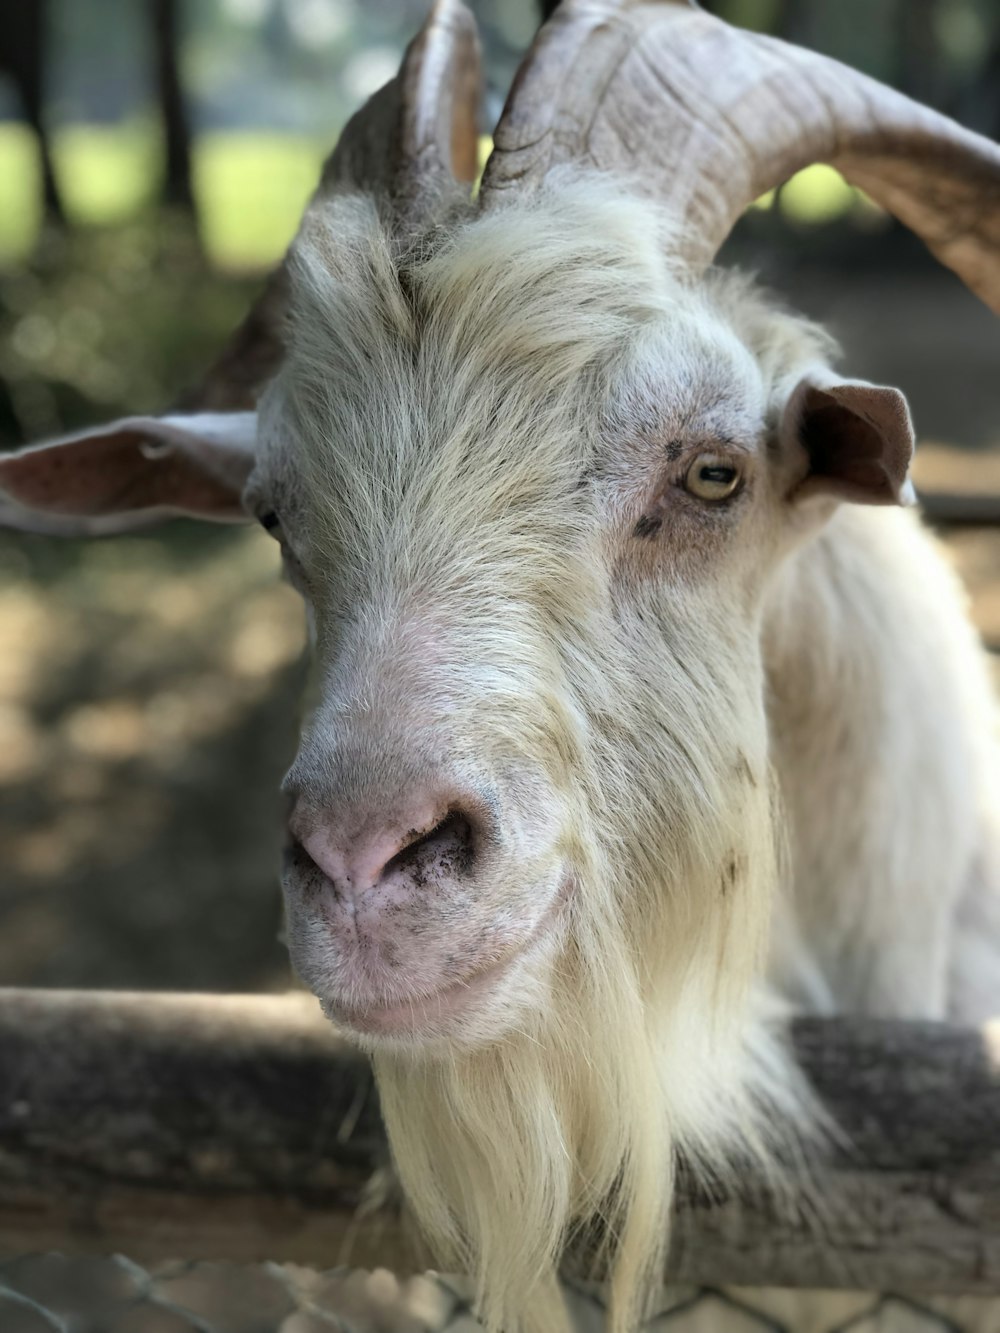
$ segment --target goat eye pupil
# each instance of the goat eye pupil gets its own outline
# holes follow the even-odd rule
[[[727,500],[738,490],[741,482],[741,476],[739,468],[716,456],[708,455],[696,460],[689,470],[684,481],[685,489],[695,497],[709,503]]]

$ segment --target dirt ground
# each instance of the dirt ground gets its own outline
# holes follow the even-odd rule
[[[249,990],[288,986],[289,974],[279,932],[280,778],[294,749],[297,664],[303,642],[302,613],[295,594],[279,581],[275,545],[257,531],[215,531],[178,523],[154,537],[65,545],[37,538],[0,537],[0,751],[2,878],[0,909],[0,984]]]

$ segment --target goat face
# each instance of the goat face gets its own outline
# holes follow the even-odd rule
[[[828,342],[805,323],[774,312],[737,279],[692,278],[661,209],[606,183],[558,171],[534,197],[483,213],[448,201],[432,226],[400,243],[365,193],[343,193],[314,204],[289,255],[285,355],[255,414],[130,420],[3,459],[0,476],[14,520],[32,526],[108,531],[177,509],[223,518],[254,513],[281,541],[288,573],[310,604],[314,661],[302,746],[288,779],[291,835],[285,883],[293,958],[333,1016],[374,1047],[477,1046],[514,1030],[551,1033],[553,1015],[586,1012],[581,990],[613,974],[649,1015],[682,1012],[676,988],[739,996],[754,965],[775,875],[758,623],[768,573],[829,511],[832,492],[880,502],[899,497],[911,448],[906,408],[897,392],[836,380],[823,366]]]
[[[259,450],[244,502],[280,540],[289,576],[310,603],[314,657],[307,723],[287,784],[292,806],[285,886],[291,948],[296,967],[335,1018],[371,1045],[482,1041],[538,1024],[581,941],[621,933],[636,987],[651,935],[663,936],[655,955],[685,971],[740,919],[741,957],[752,958],[773,866],[757,615],[767,574],[819,507],[790,500],[809,470],[806,449],[779,431],[776,403],[788,391],[789,351],[801,365],[825,349],[821,337],[726,286],[684,285],[670,268],[654,209],[597,186],[564,182],[530,206],[457,222],[417,259],[397,256],[372,210],[354,201],[315,210],[293,251],[291,307],[295,313],[285,363],[262,404]],[[761,339],[783,343],[780,385],[763,368]]]

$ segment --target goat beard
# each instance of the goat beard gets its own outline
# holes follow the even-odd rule
[[[548,1000],[524,1016],[521,1027],[487,1046],[436,1057],[378,1053],[374,1061],[389,1138],[405,1195],[442,1268],[475,1275],[478,1312],[490,1333],[557,1333],[570,1329],[556,1274],[565,1247],[586,1231],[595,1268],[610,1274],[609,1330],[631,1333],[645,1317],[663,1279],[677,1154],[719,1177],[738,1153],[768,1158],[753,1065],[763,1043],[751,1054],[746,1039],[748,998],[763,951],[777,866],[770,792],[764,782],[758,791],[743,789],[721,822],[700,825],[700,845],[679,864],[677,850],[658,841],[656,865],[635,866],[631,875],[595,864],[578,880],[568,940],[548,982]],[[739,853],[734,852],[733,828],[741,830]],[[603,1240],[589,1235],[599,1218]]]

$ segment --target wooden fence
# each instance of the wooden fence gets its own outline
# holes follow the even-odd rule
[[[403,1272],[426,1263],[404,1224],[394,1192],[376,1187],[387,1179],[385,1142],[369,1067],[323,1020],[314,1001],[300,994],[278,997],[0,990],[0,1251],[124,1252],[139,1260],[177,1255],[222,1260],[381,1265]],[[793,1025],[793,1040],[801,1065],[849,1144],[810,1162],[808,1176],[778,1196],[748,1177],[734,1197],[709,1198],[682,1184],[668,1278],[674,1282],[973,1294],[1000,1292],[1000,1024],[977,1030],[932,1023],[804,1019]]]

